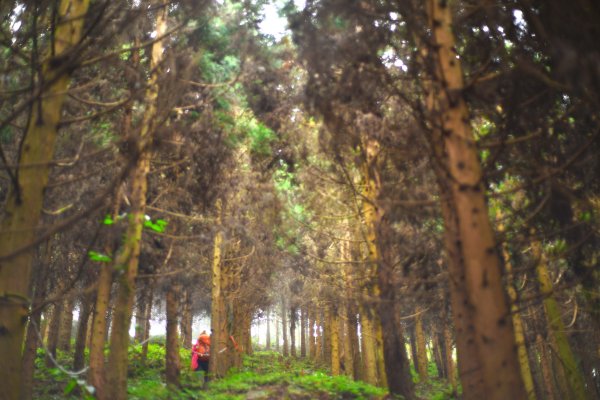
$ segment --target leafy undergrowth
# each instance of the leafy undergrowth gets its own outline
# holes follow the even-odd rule
[[[353,399],[376,400],[391,399],[386,390],[341,376],[334,377],[305,360],[286,358],[275,352],[258,352],[245,358],[242,367],[232,371],[222,379],[211,382],[204,387],[201,374],[189,370],[189,351],[181,350],[182,370],[180,388],[168,388],[164,382],[164,347],[160,344],[150,344],[146,362],[141,364],[141,348],[134,346],[130,347],[129,361],[128,398],[132,400],[257,400],[349,400]],[[43,352],[39,352],[36,364],[36,371],[33,397],[37,399],[94,399],[85,383],[84,375],[71,376],[55,368],[47,368],[43,361]],[[420,399],[444,400],[452,398],[451,391],[443,381],[431,380],[425,383],[417,384],[417,394]],[[68,356],[59,352],[59,359],[62,365],[69,365],[71,361]]]
[[[344,376],[333,377],[322,371],[316,370],[309,362],[282,357],[278,352],[258,352],[245,358],[243,366],[240,370],[234,370],[223,379],[212,382],[202,391],[198,383],[183,390],[188,394],[195,389],[192,398],[203,400],[213,399],[218,400],[269,400],[273,399],[306,400],[317,399],[321,400],[348,399],[383,399],[386,395],[386,390],[360,382],[356,382]]]

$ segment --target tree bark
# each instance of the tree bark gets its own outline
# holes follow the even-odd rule
[[[23,353],[22,370],[22,389],[20,395],[20,400],[31,400],[33,395],[33,386],[35,365],[35,361],[37,354],[37,350],[40,344],[40,337],[44,337],[40,331],[42,310],[38,308],[46,296],[48,287],[47,280],[51,255],[51,244],[49,239],[43,248],[39,253],[38,266],[37,265],[38,272],[33,275],[33,298],[32,309],[37,311],[33,312],[30,316]]]
[[[287,327],[288,323],[287,318],[287,313],[286,300],[283,296],[281,299],[281,312],[282,324],[283,346],[283,356],[287,357],[289,354],[287,331]]]
[[[364,363],[361,358],[361,354],[359,345],[358,328],[358,314],[354,305],[350,305],[348,311],[348,331],[349,341],[351,342],[352,354],[353,366],[352,368],[353,372],[353,376],[355,380],[359,380],[363,379],[362,366]]]
[[[437,374],[437,379],[446,379],[446,374],[444,360],[444,355],[445,351],[444,346],[444,342],[442,336],[440,332],[436,332],[431,334],[432,340],[431,339],[432,347],[432,352],[436,366]]]
[[[551,364],[544,340],[540,334],[538,334],[536,341],[540,359],[540,364],[542,373],[543,383],[542,389],[544,394],[543,398],[546,400],[554,400],[556,399],[554,387],[554,383],[552,377],[552,369]]]
[[[47,84],[45,88],[37,87],[31,89],[40,89],[39,95],[33,103],[25,134],[19,150],[18,164],[36,167],[20,168],[15,175],[17,187],[11,187],[4,209],[4,216],[0,224],[0,332],[0,381],[4,382],[0,387],[0,398],[4,400],[18,400],[21,390],[22,348],[29,309],[29,293],[34,247],[27,249],[33,241],[37,233],[42,209],[45,188],[47,184],[57,136],[57,129],[61,116],[62,107],[70,81],[71,74],[76,69],[78,52],[72,51],[81,39],[83,25],[89,4],[89,0],[74,1],[68,0],[61,0],[58,5],[55,31],[47,35],[51,40],[52,52],[49,51],[41,68],[41,81]],[[11,255],[18,250],[23,250],[17,255]]]
[[[63,302],[58,302],[53,305],[52,310],[51,318],[49,324],[47,346],[46,344],[47,351],[52,357],[56,359],[58,342],[59,338],[60,328],[60,320],[62,313]],[[53,363],[50,356],[46,356],[46,366],[50,368],[54,367]]]
[[[331,348],[331,357],[330,361],[331,365],[331,374],[334,376],[340,375],[340,355],[339,320],[338,311],[336,307],[332,307],[329,313],[330,320],[329,324],[330,330],[329,334],[330,338]]]
[[[191,349],[192,343],[192,294],[189,288],[184,287],[182,289],[181,314],[181,324],[180,322],[181,340],[182,346],[187,349]]]
[[[342,338],[343,342],[344,354],[344,374],[350,378],[354,379],[355,375],[354,366],[354,354],[355,350],[354,348],[355,342],[353,342],[351,328],[352,330],[351,322],[349,318],[350,317],[347,304],[344,304],[345,318],[342,317],[343,323]]]
[[[314,328],[315,322],[314,306],[312,303],[308,305],[308,351],[309,358],[313,361],[317,360],[316,359],[316,351],[315,332]]]
[[[458,385],[456,373],[456,369],[454,365],[454,361],[452,355],[453,351],[452,340],[452,335],[449,324],[445,322],[443,330],[445,346],[446,350],[445,357],[445,367],[448,380],[453,390],[453,393],[456,394],[458,389]]]
[[[38,333],[36,329],[40,326],[41,316],[41,312],[38,312],[31,315],[27,331],[23,355],[22,370],[22,381],[23,387],[20,394],[20,400],[31,400],[33,395],[33,385],[34,379],[35,361],[39,344]],[[34,307],[36,304],[34,301]]]
[[[411,358],[413,365],[415,371],[418,372],[419,368],[418,364],[417,349],[415,330],[415,324],[413,323],[410,328],[409,337],[411,352]]]
[[[270,323],[270,309],[267,309],[266,314],[266,345],[265,347],[268,352],[271,348],[271,342]]]
[[[166,370],[165,372],[167,385],[177,388],[180,384],[179,379],[181,365],[179,353],[178,322],[179,306],[178,301],[181,295],[181,284],[171,284],[166,294]]]
[[[216,225],[218,230],[215,235],[213,249],[212,271],[211,312],[211,357],[209,365],[209,372],[211,376],[219,377],[223,355],[220,350],[227,345],[227,339],[224,331],[225,315],[225,306],[222,291],[222,265],[221,265],[223,238],[223,234],[221,230],[222,220],[222,203],[219,198],[216,203],[216,215],[217,221]]]
[[[418,372],[421,382],[427,381],[428,377],[428,363],[426,347],[426,340],[423,328],[422,317],[423,310],[417,307],[415,319],[415,328],[416,344],[418,364]]]
[[[59,349],[64,352],[69,352],[71,349],[71,343],[72,331],[73,319],[74,299],[70,298],[63,301],[62,313],[60,323],[58,345]]]
[[[152,314],[152,310],[154,295],[154,285],[152,281],[149,285],[147,296],[148,298],[145,306],[144,315],[144,330],[142,340],[142,346],[141,361],[142,365],[146,364],[147,357],[150,339],[150,332],[151,324],[150,322]]]
[[[359,304],[359,309],[361,325],[362,350],[363,368],[364,373],[363,378],[367,383],[374,385],[378,384],[376,356],[376,345],[375,343],[376,339],[371,319],[363,306]]]
[[[87,294],[82,297],[80,306],[76,337],[74,354],[73,369],[76,371],[82,370],[85,364],[84,355],[86,344],[87,335],[90,317],[92,311],[93,299],[92,295]]]
[[[307,316],[306,308],[307,307],[304,306],[300,307],[300,356],[303,358],[307,357],[306,356],[306,332],[307,320],[306,322]]]
[[[276,315],[275,318],[274,322],[275,328],[275,350],[278,351],[280,350],[280,330],[279,328],[280,324],[278,319]]]
[[[138,297],[136,302],[135,323],[135,335],[134,340],[138,343],[142,343],[145,329],[145,312],[147,296],[147,292],[144,290],[138,290]]]
[[[132,171],[131,188],[131,205],[128,223],[124,237],[124,242],[115,260],[115,268],[121,272],[117,281],[117,290],[114,310],[113,312],[107,380],[112,383],[109,387],[111,400],[125,400],[127,396],[127,376],[129,332],[135,295],[135,280],[137,275],[142,234],[145,218],[147,183],[147,176],[149,172],[151,154],[148,145],[154,132],[157,113],[157,103],[159,88],[158,79],[163,58],[163,40],[158,40],[153,43],[150,64],[151,73],[145,97],[146,108],[140,126],[140,139],[137,144],[137,151],[139,157]],[[156,13],[156,38],[165,36],[167,25],[168,5],[165,1]]]
[[[517,293],[514,284],[514,279],[511,258],[505,241],[502,245],[502,254],[504,262],[504,267],[507,278],[506,286],[510,302],[510,307],[515,336],[515,340],[517,347],[517,353],[520,366],[520,370],[528,400],[536,400],[535,388],[530,366],[528,353],[525,341],[525,333],[520,311],[517,304]],[[504,226],[502,222],[503,218],[499,210],[496,216],[498,232],[504,232]]]
[[[297,309],[294,305],[290,309],[290,354],[293,358],[297,357],[296,346],[296,336],[297,314]]]
[[[316,316],[316,320],[315,345],[315,363],[323,363],[323,332],[324,334],[323,325],[323,318],[319,309],[315,309]]]
[[[439,181],[444,181],[440,188],[443,207],[449,208],[443,213],[447,230],[454,233],[450,239],[454,244],[446,243],[450,264],[458,263],[449,267],[451,291],[460,291],[453,295],[453,307],[460,296],[464,299],[464,305],[453,312],[458,339],[466,330],[473,333],[465,336],[465,343],[458,342],[459,360],[470,360],[474,368],[468,370],[460,365],[465,399],[516,399],[527,398],[520,372],[512,321],[509,317],[509,308],[502,281],[501,265],[489,217],[484,191],[481,166],[469,120],[467,104],[463,96],[464,86],[460,61],[456,56],[456,44],[452,29],[451,9],[447,1],[429,0],[427,4],[433,44],[431,53],[434,64],[434,81],[428,101],[428,107],[431,113],[433,130],[432,148],[441,147],[436,152],[436,163],[442,163],[444,167],[436,168]],[[470,376],[473,371],[480,371]]]
[[[533,256],[538,260],[536,271],[541,294],[544,298],[543,303],[549,331],[553,337],[556,347],[556,351],[566,378],[568,389],[567,397],[571,399],[582,400],[586,399],[585,382],[569,343],[559,307],[553,295],[553,285],[548,271],[547,260],[539,242],[534,241],[532,245]]]
[[[88,383],[94,387],[96,391],[96,397],[101,400],[105,398],[104,371],[104,345],[106,341],[107,331],[108,327],[107,322],[107,316],[110,299],[110,294],[112,283],[112,267],[107,264],[102,266],[98,279],[98,286],[96,292],[96,299],[92,323],[92,334],[90,348],[90,369],[87,377]]]

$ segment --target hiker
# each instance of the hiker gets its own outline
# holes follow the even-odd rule
[[[196,343],[193,345],[192,352],[192,361],[191,366],[193,371],[204,371],[204,379],[206,383],[208,374],[210,353],[210,337],[204,329],[199,336]]]

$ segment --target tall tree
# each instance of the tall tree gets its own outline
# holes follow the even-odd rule
[[[137,275],[143,226],[145,221],[146,198],[147,188],[147,176],[150,169],[151,150],[149,146],[152,136],[157,128],[158,118],[157,102],[159,93],[159,79],[163,65],[164,49],[163,38],[167,31],[167,22],[168,8],[167,3],[162,3],[156,14],[155,34],[157,39],[152,45],[150,68],[151,72],[145,97],[146,107],[140,126],[139,139],[135,144],[136,148],[137,159],[131,175],[131,207],[129,213],[129,218],[122,245],[115,259],[115,268],[121,272],[117,281],[117,293],[114,307],[110,343],[110,352],[107,371],[107,381],[111,382],[109,397],[115,399],[125,399],[127,395],[127,350],[129,342],[129,329],[135,296],[135,280]]]
[[[3,355],[0,362],[0,377],[6,383],[0,390],[0,397],[10,400],[19,398],[21,386],[21,353],[29,303],[29,286],[31,274],[33,253],[32,246],[41,215],[44,190],[47,184],[62,108],[72,73],[76,67],[80,54],[84,23],[89,4],[87,0],[80,1],[62,0],[57,6],[50,45],[43,56],[39,84],[32,88],[34,96],[23,142],[19,156],[19,164],[28,167],[11,171],[13,182],[0,226],[0,292],[2,296],[0,303],[0,327],[4,334],[0,335],[0,351]]]
[[[431,53],[434,67],[434,84],[430,91],[429,108],[433,119],[432,124],[437,127],[434,145],[439,147],[437,154],[438,160],[443,167],[437,169],[442,187],[442,196],[447,205],[445,216],[446,230],[452,233],[454,244],[445,250],[450,254],[449,263],[459,263],[450,269],[451,280],[458,283],[451,286],[451,290],[463,292],[458,296],[466,296],[467,311],[454,310],[455,324],[474,332],[475,352],[469,350],[474,346],[461,340],[457,343],[459,359],[474,359],[482,379],[463,386],[465,398],[478,398],[484,394],[493,398],[525,398],[526,394],[519,371],[513,327],[502,282],[501,266],[490,221],[484,192],[481,167],[474,144],[467,105],[462,94],[464,87],[460,61],[456,56],[456,44],[452,28],[451,10],[447,2],[431,0],[427,4],[434,46]],[[466,378],[468,372],[462,368],[460,376]]]

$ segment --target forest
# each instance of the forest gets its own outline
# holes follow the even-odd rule
[[[332,399],[600,400],[600,3],[593,0],[47,0],[1,0],[0,5],[0,378],[0,400],[60,399],[113,400],[138,399]],[[193,347],[202,330],[211,336],[207,373],[191,370]]]

